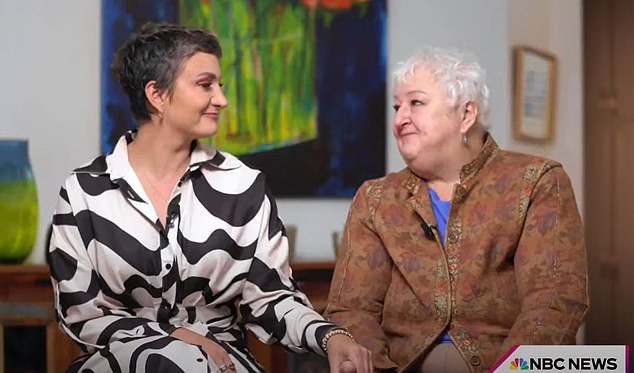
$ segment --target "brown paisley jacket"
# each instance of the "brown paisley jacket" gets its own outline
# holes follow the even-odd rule
[[[436,231],[429,239],[420,225],[435,223],[425,182],[407,169],[365,183],[358,191],[351,205],[331,287],[325,316],[334,322],[348,328],[358,341],[373,352],[375,368],[407,372],[417,365],[443,331],[447,330],[452,340],[473,372],[487,371],[514,344],[572,344],[588,306],[586,255],[583,228],[569,178],[559,163],[546,159],[500,150],[490,135],[477,159],[461,168],[460,183],[455,186],[447,223],[444,248]]]

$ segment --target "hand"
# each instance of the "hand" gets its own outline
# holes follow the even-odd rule
[[[357,371],[354,365],[355,364],[348,360],[341,362],[339,372],[346,373],[356,373]]]
[[[327,345],[328,357],[331,373],[373,373],[373,367],[372,363],[371,352],[347,336],[339,334],[340,335],[334,335],[328,340]]]
[[[210,367],[212,368],[212,372],[216,372],[220,373],[225,372],[229,373],[231,372],[235,372],[235,366],[232,362],[228,354],[224,348],[217,343],[209,339],[205,338],[205,340],[200,346],[207,355]]]
[[[210,339],[197,333],[185,328],[176,328],[171,334],[171,336],[187,343],[200,346],[205,354],[207,355],[209,365],[211,368],[213,373],[221,373],[225,372],[230,373],[235,372],[235,367],[225,349],[221,345]]]

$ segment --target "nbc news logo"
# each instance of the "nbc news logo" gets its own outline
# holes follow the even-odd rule
[[[572,370],[579,371],[586,370],[590,371],[605,370],[616,370],[618,366],[616,358],[563,358],[530,358],[527,360],[523,358],[516,358],[511,361],[509,365],[509,370]]]
[[[548,345],[520,345],[512,348],[493,366],[490,372],[497,373],[502,373],[522,371],[529,372],[550,372],[561,373],[598,372],[625,373],[629,359],[629,346],[623,345]]]

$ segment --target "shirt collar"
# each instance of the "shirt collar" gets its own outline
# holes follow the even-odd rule
[[[128,157],[127,146],[133,141],[137,134],[137,130],[130,130],[120,137],[111,153],[98,157],[90,163],[74,170],[73,173],[87,173],[95,175],[100,175],[109,174],[112,181],[124,178],[131,170],[131,166]],[[204,144],[197,140],[195,140],[192,145],[188,170],[190,172],[202,167],[210,167],[222,170],[231,170],[240,167],[242,164],[237,158],[227,153],[224,153],[211,146]]]
[[[485,139],[483,147],[477,156],[473,160],[462,167],[460,173],[460,182],[462,183],[466,181],[475,175],[492,156],[496,153],[499,148],[497,144],[489,133],[487,133]]]
[[[470,162],[462,166],[460,173],[460,183],[463,183],[475,176],[477,173],[484,165],[499,149],[497,144],[491,135],[487,132],[483,147],[475,158]],[[407,175],[404,180],[404,185],[412,194],[416,194],[418,192],[420,185],[420,178],[408,168],[405,171]]]

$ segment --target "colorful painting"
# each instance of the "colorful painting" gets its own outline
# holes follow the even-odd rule
[[[137,126],[129,113],[127,100],[108,70],[115,49],[141,24],[150,20],[175,22],[207,29],[216,33],[223,48],[221,63],[225,92],[230,103],[221,116],[219,133],[208,141],[222,150],[237,155],[246,163],[265,172],[269,186],[276,196],[316,197],[321,196],[350,197],[364,180],[384,175],[385,169],[385,121],[386,9],[385,0],[219,0],[103,0],[102,127],[102,151],[109,152],[122,132]]]

